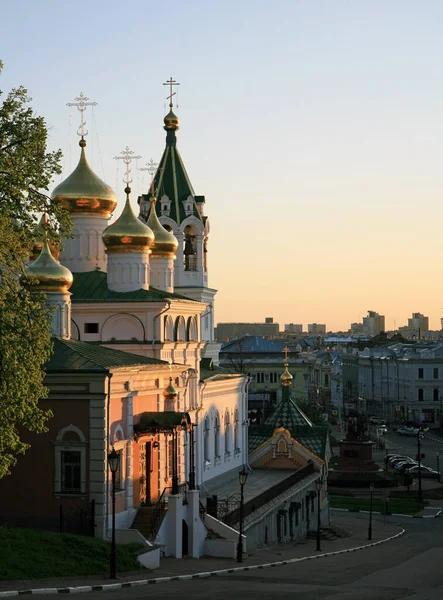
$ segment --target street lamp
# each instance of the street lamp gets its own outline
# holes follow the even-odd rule
[[[418,463],[418,493],[417,498],[419,502],[422,502],[423,498],[422,489],[421,466],[421,446],[420,442],[421,436],[421,428],[419,428],[418,431],[417,435]]]
[[[318,502],[317,511],[317,544],[316,551],[321,551],[320,538],[320,526],[321,522],[320,515],[320,496],[323,482],[323,478],[322,476],[316,481],[317,499],[317,504]]]
[[[438,482],[440,482],[440,474],[439,459],[439,455],[440,457],[439,451],[436,451],[437,466],[438,478]]]
[[[112,477],[112,538],[111,543],[110,566],[110,579],[117,579],[116,543],[115,538],[115,515],[116,493],[116,473],[120,465],[120,456],[113,446],[111,451],[108,456],[108,462]]]
[[[237,562],[241,563],[243,560],[243,542],[242,538],[243,534],[243,516],[244,494],[244,486],[246,482],[248,474],[244,467],[239,473],[239,481],[241,490],[240,507],[240,519],[239,534],[239,538],[237,546]]]
[[[370,507],[369,516],[368,535],[368,540],[372,540],[372,513],[374,484],[371,480],[371,482],[369,487],[370,491]]]

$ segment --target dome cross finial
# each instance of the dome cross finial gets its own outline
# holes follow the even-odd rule
[[[124,150],[121,152],[121,156],[115,156],[114,159],[117,160],[123,160],[125,167],[125,176],[123,181],[126,185],[126,189],[129,189],[129,185],[132,181],[130,164],[131,166],[131,161],[141,159],[141,155],[134,155],[134,152],[130,150],[127,145]]]
[[[285,364],[288,360],[288,354],[290,353],[290,349],[286,346],[282,351],[285,355]]]
[[[170,78],[170,79],[166,81],[163,85],[168,85],[170,89],[170,94],[167,98],[169,101],[169,106],[172,110],[173,104],[172,100],[174,95],[178,92],[173,92],[173,86],[177,86],[181,84],[179,83],[171,77]]]
[[[75,102],[71,102],[67,103],[67,106],[76,106],[81,113],[80,124],[79,129],[78,127],[77,133],[81,138],[82,141],[87,134],[88,136],[88,132],[85,128],[86,122],[84,119],[84,112],[88,106],[95,106],[99,103],[95,102],[89,102],[89,98],[83,95],[82,91],[79,96],[75,98]]]

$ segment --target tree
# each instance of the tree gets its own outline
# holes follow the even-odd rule
[[[70,218],[60,205],[51,204],[46,193],[55,174],[60,173],[60,152],[46,152],[47,130],[44,119],[33,113],[26,90],[21,87],[11,91],[0,105],[0,345],[0,478],[8,474],[16,462],[18,455],[24,453],[29,446],[22,438],[25,431],[43,432],[52,412],[39,408],[39,400],[46,397],[47,391],[44,385],[44,366],[52,351],[50,324],[50,315],[45,305],[45,295],[34,293],[22,285],[23,266],[38,235],[39,214],[46,210],[50,219],[50,238],[55,243],[59,243],[60,235],[66,235],[70,225]]]

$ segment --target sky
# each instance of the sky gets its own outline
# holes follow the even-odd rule
[[[438,329],[443,312],[442,284],[443,158],[443,3],[439,0],[242,0],[171,0],[167,3],[144,0],[75,2],[71,0],[18,0],[0,3],[0,58],[4,63],[0,86],[4,93],[22,84],[29,90],[34,110],[45,117],[49,127],[49,149],[63,149],[63,178],[73,170],[78,160],[78,111],[65,106],[82,92],[98,105],[86,110],[88,157],[95,172],[118,192],[121,208],[124,201],[122,161],[112,160],[127,146],[142,158],[132,165],[133,191],[146,193],[150,175],[139,170],[151,157],[158,163],[164,148],[163,118],[167,111],[165,82],[170,76],[180,82],[176,112],[181,120],[177,143],[196,194],[206,196],[205,212],[210,219],[209,258],[209,285],[219,290],[216,299],[216,321],[262,321],[271,315],[278,323],[326,323],[328,330],[345,330],[372,309],[385,315],[388,330],[405,324],[413,311],[429,315],[431,328]]]

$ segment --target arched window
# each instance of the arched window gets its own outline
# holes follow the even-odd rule
[[[229,411],[226,411],[225,416],[225,455],[230,455],[231,451],[231,427]]]
[[[175,327],[175,341],[186,341],[186,330],[185,321],[182,315],[176,318]]]
[[[239,419],[238,410],[236,407],[234,415],[234,439],[235,449],[234,447],[235,452],[240,451],[240,426]]]
[[[277,452],[280,454],[286,454],[287,452],[287,445],[286,441],[282,438],[281,438],[278,443]]]
[[[172,317],[168,315],[164,317],[164,337],[165,341],[173,341],[174,339],[174,325]]]
[[[54,442],[55,456],[55,468],[54,489],[55,493],[65,495],[80,495],[85,493],[86,489],[86,449],[87,443],[84,435],[79,428],[71,424],[61,429],[58,433]]]
[[[195,317],[189,317],[187,323],[187,340],[190,341],[198,341],[198,334],[197,321]]]
[[[215,417],[214,436],[214,454],[215,458],[220,458],[221,454],[220,453],[220,418],[218,412]]]
[[[191,226],[189,225],[184,228],[184,251],[183,249],[185,271],[197,271],[197,262],[196,239],[196,230]]]
[[[209,450],[209,443],[210,429],[209,418],[210,417],[206,416],[204,422],[204,458],[205,462],[206,462],[210,461]]]

